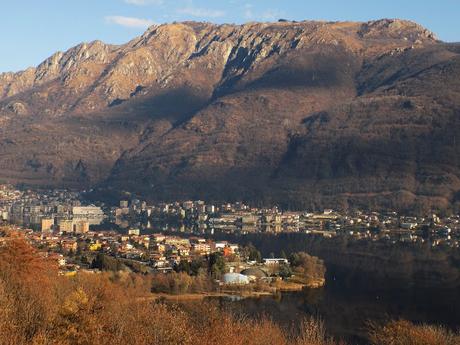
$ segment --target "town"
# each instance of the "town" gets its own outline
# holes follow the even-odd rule
[[[215,205],[199,201],[174,202],[151,205],[144,201],[133,198],[119,201],[119,206],[110,206],[100,202],[88,204],[82,193],[65,190],[20,190],[10,185],[1,185],[0,190],[0,213],[3,224],[13,226],[25,233],[27,238],[35,247],[48,250],[58,261],[64,274],[72,274],[82,269],[89,270],[94,269],[93,262],[98,253],[121,260],[124,265],[136,271],[147,272],[170,272],[182,262],[188,262],[217,253],[229,259],[228,271],[232,273],[251,268],[257,261],[266,266],[272,263],[287,263],[286,257],[269,257],[256,259],[257,255],[249,255],[246,248],[242,248],[237,244],[212,239],[217,232],[237,234],[299,232],[329,238],[340,236],[349,236],[357,239],[393,243],[428,243],[432,246],[445,246],[458,249],[460,238],[460,215],[440,217],[434,214],[424,217],[406,216],[393,212],[372,212],[356,211],[344,213],[326,209],[319,212],[301,211],[286,211],[276,208],[254,208],[240,202]]]

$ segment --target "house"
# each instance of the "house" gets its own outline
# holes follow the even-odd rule
[[[283,258],[265,258],[261,261],[266,265],[274,265],[283,264],[287,264],[289,263],[287,259]]]
[[[62,242],[61,240],[61,245],[63,249],[63,250],[68,251],[73,251],[75,252],[77,250],[78,246],[77,242],[74,240],[63,240]]]
[[[192,250],[197,253],[204,255],[212,253],[211,252],[211,247],[209,244],[205,243],[196,243],[192,245]]]
[[[230,244],[227,246],[231,249],[232,253],[235,253],[239,251],[239,246],[236,244]]]
[[[97,251],[101,249],[102,247],[101,243],[98,242],[90,244],[89,249],[91,251]]]
[[[228,244],[228,242],[224,241],[218,241],[220,242],[215,242],[212,249],[216,251],[223,251],[224,249]]]
[[[223,248],[223,253],[224,257],[227,257],[233,254],[232,249],[231,251],[230,247],[227,246]]]
[[[153,234],[152,237],[153,242],[158,243],[163,242],[165,239],[166,238],[165,235],[161,234]]]
[[[52,231],[52,227],[54,226],[54,219],[50,218],[42,218],[41,221],[41,231],[44,232],[48,232]]]
[[[182,247],[178,247],[178,254],[181,256],[188,256],[190,255],[190,251],[188,247],[180,246]]]
[[[77,221],[74,221],[74,223],[73,225],[75,233],[80,234],[88,233],[89,231],[89,222],[85,220],[81,220]]]
[[[404,229],[411,230],[416,228],[418,224],[416,223],[408,222],[404,222],[406,223],[401,223],[400,226],[403,230]]]
[[[59,230],[60,232],[64,232],[69,233],[73,232],[73,222],[72,220],[62,219],[58,221]]]
[[[128,230],[128,235],[132,235],[139,236],[140,234],[140,229],[136,228],[132,228]]]
[[[250,283],[250,278],[242,274],[236,273],[227,273],[223,276],[222,280],[224,284],[235,285],[246,285]]]

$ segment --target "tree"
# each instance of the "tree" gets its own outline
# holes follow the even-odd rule
[[[299,276],[308,281],[313,280],[324,279],[326,268],[323,261],[317,257],[311,256],[304,252],[298,252],[291,255],[289,260],[291,264],[293,272],[296,276]]]
[[[213,253],[209,256],[208,265],[208,270],[209,272],[214,278],[218,279],[224,273],[225,273],[226,266],[225,261],[221,253]]]
[[[292,271],[289,265],[283,264],[279,266],[279,276],[284,279],[288,278],[292,276]]]
[[[111,271],[115,272],[120,271],[126,268],[124,264],[117,259],[106,255],[102,253],[98,253],[91,266],[92,268],[101,270],[106,271]]]
[[[32,343],[32,339],[40,334],[52,318],[53,308],[53,295],[57,282],[57,264],[39,255],[37,251],[22,238],[13,234],[6,237],[0,247],[0,309],[3,309],[2,318],[0,322],[1,343],[12,343],[16,344],[25,343]]]
[[[191,266],[189,262],[187,261],[182,260],[178,265],[177,263],[174,267],[174,270],[177,272],[184,272],[190,275],[191,273]]]
[[[250,242],[248,245],[240,249],[240,255],[243,259],[252,261],[261,262],[261,254],[254,245]]]
[[[246,246],[245,251],[247,254],[248,259],[251,261],[261,262],[262,261],[262,257],[260,251],[251,243],[249,243],[247,247]]]
[[[204,260],[200,257],[199,259],[196,259],[192,261],[190,265],[191,273],[191,274],[196,276],[200,274],[203,270],[204,269],[206,269],[206,264]]]

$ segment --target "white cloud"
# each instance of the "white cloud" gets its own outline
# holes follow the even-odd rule
[[[186,7],[177,10],[178,13],[188,15],[195,17],[208,18],[214,18],[221,17],[225,15],[225,12],[220,10],[213,10],[201,8]]]
[[[280,18],[284,16],[284,12],[277,10],[268,10],[263,13],[262,14],[261,18],[265,20],[272,21]]]
[[[247,4],[244,6],[244,10],[243,14],[245,19],[252,19],[254,16],[253,9],[253,5],[251,4]]]
[[[241,8],[243,17],[248,20],[254,20],[273,21],[283,17],[286,14],[284,13],[286,12],[275,9],[266,9],[265,11],[261,12],[251,3],[246,3]]]
[[[164,0],[124,0],[125,2],[126,3],[140,6],[152,4],[155,5],[162,5],[164,2]]]
[[[111,23],[119,25],[130,28],[146,28],[154,24],[155,24],[153,20],[133,17],[119,16],[107,16],[105,18],[108,23]]]

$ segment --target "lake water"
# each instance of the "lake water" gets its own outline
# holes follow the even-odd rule
[[[446,326],[453,330],[460,329],[460,254],[455,250],[426,249],[392,245],[388,247],[370,243],[362,242],[327,240],[316,237],[297,235],[280,235],[275,237],[263,234],[227,236],[219,231],[209,233],[205,230],[201,235],[216,239],[224,239],[241,244],[252,243],[266,255],[271,252],[277,253],[282,249],[287,252],[306,251],[325,260],[327,268],[327,282],[325,288],[286,293],[273,297],[250,298],[237,301],[224,298],[217,299],[225,307],[253,316],[264,315],[286,327],[291,327],[307,316],[313,316],[323,320],[328,334],[346,341],[348,345],[359,344],[367,344],[367,335],[370,321],[377,323],[383,323],[389,320],[405,319],[417,323],[426,323]],[[162,225],[151,228],[143,229],[143,233],[161,232],[186,236],[194,233],[197,229],[177,228]]]
[[[368,321],[380,323],[393,319],[405,319],[418,323],[427,323],[444,325],[452,329],[460,329],[460,291],[456,289],[420,289],[416,288],[404,289],[390,289],[382,286],[350,285],[340,278],[329,276],[328,283],[324,288],[307,290],[300,292],[283,293],[278,296],[270,297],[250,298],[238,301],[230,301],[222,298],[219,303],[236,311],[253,316],[264,315],[286,327],[290,327],[306,316],[313,316],[323,320],[328,334],[345,341],[349,344],[367,344]]]

